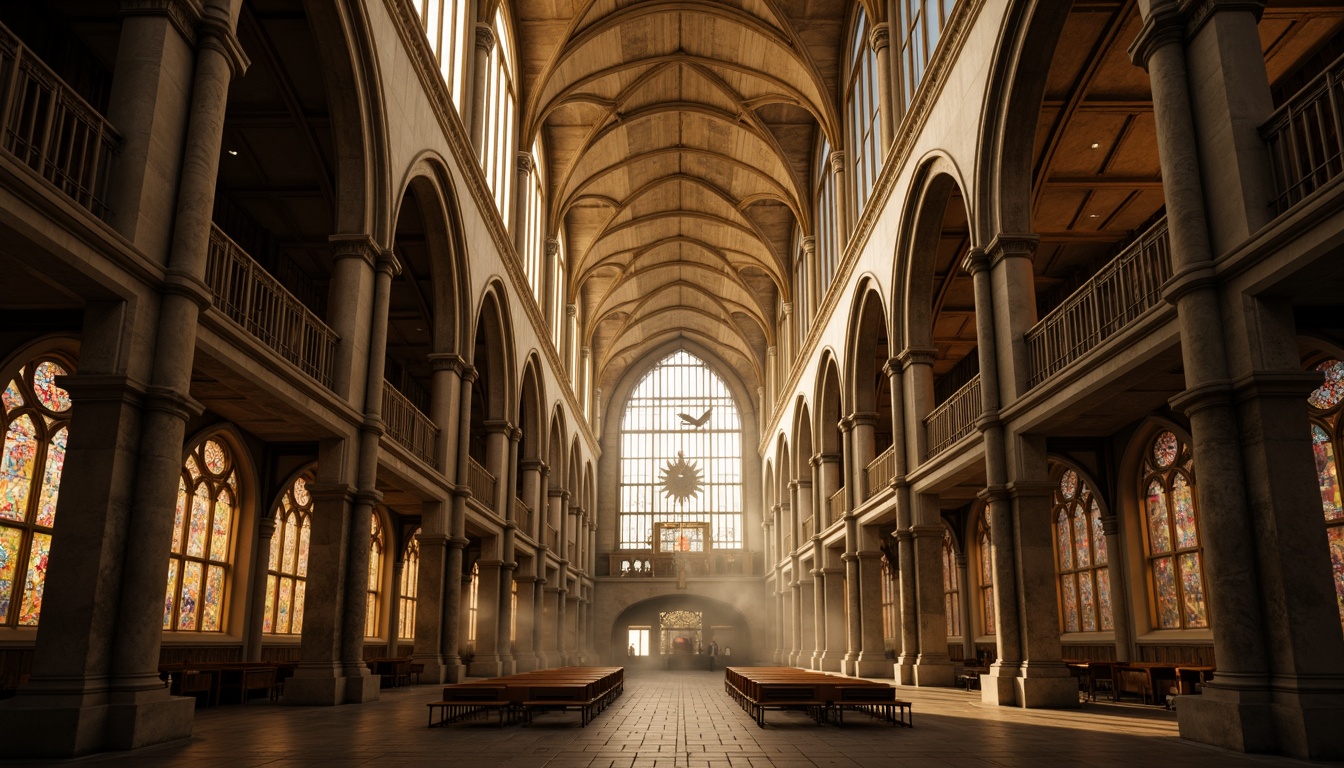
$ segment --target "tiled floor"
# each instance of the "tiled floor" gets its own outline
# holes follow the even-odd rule
[[[762,730],[724,693],[721,672],[632,672],[621,697],[584,729],[575,713],[544,715],[530,725],[499,728],[479,721],[427,729],[425,703],[437,697],[433,685],[387,690],[376,704],[330,708],[300,708],[264,703],[199,710],[192,739],[130,753],[99,755],[63,763],[45,762],[30,765],[71,764],[135,768],[234,767],[297,768],[495,766],[698,768],[712,766],[803,768],[814,766],[1051,766],[1161,766],[1306,765],[1286,758],[1242,755],[1178,740],[1174,713],[1138,705],[1088,704],[1078,711],[1029,711],[981,706],[978,693],[941,690],[910,690],[907,697],[914,702],[915,728],[895,728],[856,714],[846,718],[845,727],[817,726],[801,714],[770,712]]]

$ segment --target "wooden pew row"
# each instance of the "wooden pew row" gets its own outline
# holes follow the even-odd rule
[[[725,670],[725,689],[753,718],[763,728],[765,712],[770,709],[801,709],[819,723],[827,721],[833,711],[838,725],[843,725],[843,714],[846,709],[860,710],[893,724],[913,727],[911,703],[896,699],[896,688],[887,684],[786,667],[762,667],[748,668],[730,667]]]
[[[434,726],[436,713],[440,725],[480,714],[498,713],[500,725],[519,721],[530,722],[534,713],[555,710],[579,710],[584,727],[623,691],[623,667],[569,667],[529,672],[505,677],[482,679],[445,687],[442,700],[429,703],[429,725]]]

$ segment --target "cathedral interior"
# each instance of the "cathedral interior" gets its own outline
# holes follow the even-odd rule
[[[818,670],[1020,710],[1072,710],[1097,689],[1171,707],[1180,738],[1230,751],[1344,759],[1344,322],[1344,5],[1324,0],[49,0],[0,6],[0,757],[65,757],[142,748],[190,737],[200,704],[263,679],[282,707],[370,707],[413,673],[418,688],[574,665],[696,672],[711,662]]]

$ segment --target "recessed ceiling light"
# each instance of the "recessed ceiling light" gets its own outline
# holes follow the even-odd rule
[[[1095,214],[1089,214],[1089,218],[1098,218],[1099,216],[1100,215],[1093,213]]]
[[[1095,142],[1091,144],[1091,149],[1099,149],[1100,147],[1100,143]]]
[[[231,150],[227,150],[227,153],[232,156],[237,156],[239,151],[230,149]]]

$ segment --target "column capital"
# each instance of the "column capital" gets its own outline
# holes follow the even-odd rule
[[[565,305],[565,313],[567,318],[577,318],[578,308],[576,304],[571,303]]]
[[[199,311],[204,311],[214,303],[213,289],[199,277],[175,267],[171,267],[166,270],[159,287],[164,294],[172,294],[181,296],[195,304]]]
[[[204,412],[204,405],[184,393],[180,393],[171,388],[162,386],[150,386],[146,388],[143,408],[147,411],[158,411],[167,413],[186,421]]]
[[[1323,374],[1315,370],[1289,370],[1287,371],[1254,371],[1236,379],[1232,384],[1237,400],[1242,402],[1263,398],[1284,398],[1296,400],[1305,400],[1323,383]]]
[[[1250,12],[1258,23],[1267,4],[1264,0],[1181,0],[1181,11],[1186,17],[1185,31],[1187,38],[1193,38],[1214,15],[1223,12]]]
[[[519,174],[524,176],[532,174],[535,164],[531,153],[526,151],[519,151],[517,155],[517,168]]]
[[[509,434],[509,440],[513,443],[518,443],[522,440],[523,432],[520,428],[514,427]]]
[[[1001,485],[992,485],[980,490],[977,494],[977,498],[988,503],[998,501],[1006,501],[1009,497],[1007,486]]]
[[[903,368],[902,362],[899,357],[890,357],[882,364],[882,373],[889,378],[900,374]]]
[[[1169,2],[1152,9],[1145,19],[1139,33],[1128,49],[1132,63],[1147,70],[1149,60],[1155,51],[1169,44],[1182,44],[1185,38],[1185,28],[1184,17],[1175,2]]]
[[[489,25],[477,23],[475,27],[475,44],[478,49],[484,49],[487,54],[495,47],[497,41],[496,36],[493,30]]]
[[[80,374],[76,373],[56,377],[56,384],[69,392],[75,404],[98,402],[112,402],[138,407],[143,404],[147,389],[146,385],[128,376],[109,374]]]
[[[1188,417],[1199,411],[1209,408],[1231,407],[1233,400],[1233,384],[1227,380],[1214,380],[1190,388],[1168,400],[1170,407],[1177,412],[1182,413]]]
[[[501,433],[507,436],[515,428],[512,422],[505,419],[490,419],[483,422],[484,430],[487,434]]]
[[[855,424],[853,416],[843,416],[837,423],[837,428],[842,434],[851,432]]]
[[[465,371],[471,368],[470,364],[461,356],[455,353],[431,353],[427,357],[433,371],[452,371],[462,376]]]
[[[898,357],[901,364],[904,368],[908,368],[914,365],[932,365],[937,359],[939,349],[935,346],[922,347],[924,346],[911,346],[901,351]]]
[[[1011,258],[1025,258],[1029,260],[1033,257],[1040,240],[1038,235],[1031,233],[999,233],[984,250],[989,255],[991,267],[996,266],[1003,260]]]
[[[519,460],[519,468],[523,471],[540,471],[540,467],[544,466],[544,462],[538,458],[524,458]]]
[[[165,16],[188,43],[194,44],[196,40],[196,26],[200,20],[200,14],[197,5],[189,0],[122,0],[120,11],[121,16]]]
[[[800,244],[806,256],[811,257],[816,253],[816,237],[813,235],[807,235],[801,239],[801,243]]]
[[[355,497],[355,487],[346,483],[332,483],[310,482],[306,484],[306,489],[313,498],[315,504],[321,501],[329,501],[352,502]]]
[[[813,485],[810,479],[796,479],[789,481],[788,486],[791,490],[800,490],[804,488],[809,488]]]
[[[270,515],[266,515],[261,517],[258,523],[258,534],[260,540],[265,541],[272,539],[277,528],[277,522],[274,516]]]
[[[793,302],[782,302],[780,306],[781,312],[786,318],[792,315],[793,309]]]
[[[879,422],[879,415],[875,412],[853,412],[848,418],[854,426],[876,426]]]
[[[890,44],[890,26],[886,21],[873,25],[870,32],[869,39],[869,43],[874,52],[879,53],[881,49],[888,48]]]
[[[365,262],[370,268],[374,268],[382,249],[376,244],[371,236],[366,234],[336,234],[328,237],[328,242],[332,245],[333,260],[338,261],[351,258],[359,259]]]
[[[845,169],[845,151],[834,150],[830,153],[829,160],[833,174],[841,174]]]
[[[962,260],[962,267],[964,271],[973,276],[981,272],[988,271],[990,265],[990,261],[988,256],[984,249],[978,248],[971,248]]]
[[[197,49],[214,49],[224,56],[229,65],[232,78],[241,77],[249,67],[250,62],[235,33],[227,10],[216,5],[206,3],[197,26]]]
[[[554,498],[559,498],[567,501],[570,496],[570,491],[566,489],[548,489],[547,497]]]
[[[1011,499],[1038,498],[1051,498],[1059,484],[1048,480],[1015,480],[1009,482],[1006,487],[1008,493]]]
[[[553,257],[557,255],[559,250],[559,243],[558,238],[552,237],[548,237],[545,242],[545,252],[548,257]]]

